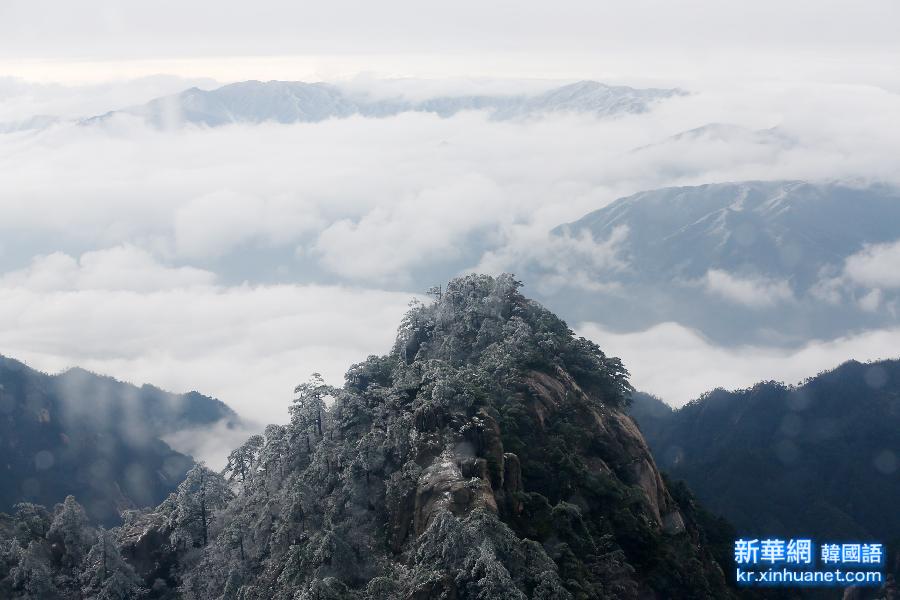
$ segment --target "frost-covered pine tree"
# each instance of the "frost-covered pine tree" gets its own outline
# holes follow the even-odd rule
[[[285,425],[271,424],[265,428],[264,435],[265,441],[260,453],[260,467],[265,473],[267,478],[277,475],[279,481],[284,478],[284,468],[288,453],[289,446],[288,433],[288,429]]]
[[[225,469],[229,482],[233,481],[237,479],[246,487],[252,479],[257,466],[260,450],[263,446],[265,441],[262,435],[251,435],[246,442],[231,452]]]
[[[15,512],[14,518],[16,523],[16,536],[22,544],[26,545],[31,541],[44,538],[46,536],[51,524],[51,516],[44,506],[22,501],[14,506]]]
[[[186,478],[179,486],[174,496],[174,509],[169,518],[172,531],[171,542],[175,548],[203,547],[207,545],[210,537],[209,528],[215,512],[223,507],[233,495],[224,477],[199,463],[188,472]]]
[[[294,435],[302,439],[306,454],[311,454],[315,442],[324,439],[328,409],[326,403],[326,398],[335,396],[336,392],[331,386],[326,385],[320,373],[313,373],[308,382],[298,385],[295,389],[296,396],[290,409],[292,430]]]
[[[17,591],[16,597],[25,600],[43,600],[52,594],[54,590],[53,575],[49,564],[50,560],[44,545],[36,541],[31,541],[26,548],[17,547],[17,555],[14,560],[16,564],[10,571],[9,577],[13,590]]]
[[[64,567],[74,569],[78,568],[92,543],[95,535],[89,524],[85,511],[72,495],[68,495],[63,502],[55,507],[54,516],[46,536],[55,555],[60,557],[59,562]]]
[[[122,556],[116,539],[112,532],[101,527],[98,536],[97,542],[92,546],[81,567],[82,596],[86,600],[131,600],[139,597],[141,593],[141,581],[131,566],[125,562]]]

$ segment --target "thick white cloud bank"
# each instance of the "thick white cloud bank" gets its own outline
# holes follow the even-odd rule
[[[296,254],[315,262],[319,268],[346,279],[377,285],[408,282],[409,271],[461,255],[469,236],[479,233],[493,245],[484,267],[509,270],[555,243],[547,235],[548,229],[600,207],[622,195],[663,186],[752,179],[808,179],[857,178],[898,182],[895,156],[900,155],[900,132],[883,124],[900,120],[900,95],[865,86],[797,85],[774,88],[734,85],[665,101],[650,113],[605,120],[579,114],[498,124],[479,113],[465,113],[449,119],[417,113],[385,119],[352,118],[312,124],[244,126],[159,132],[125,118],[97,127],[62,125],[46,131],[0,135],[0,231],[26,235],[42,255],[62,249],[75,253],[129,244],[185,266],[226,256],[248,246],[287,249],[285,261]],[[730,122],[750,130],[778,127],[778,136],[669,137],[711,122]],[[23,262],[2,264],[17,250],[10,234],[0,240],[0,269],[23,268]],[[577,254],[606,255],[608,247],[579,248]]]
[[[619,356],[630,371],[632,384],[639,390],[657,395],[671,405],[681,406],[715,387],[730,389],[746,388],[758,382],[772,380],[794,384],[825,370],[829,370],[850,359],[863,362],[897,357],[897,350],[900,346],[900,329],[872,331],[828,341],[812,341],[797,349],[754,346],[727,348],[712,344],[697,332],[676,323],[666,322],[644,331],[622,334],[610,332],[593,323],[584,323],[575,328],[578,333],[596,342],[609,355]]]
[[[321,372],[331,383],[340,384],[347,367],[371,354],[386,353],[411,295],[335,286],[307,285],[247,285],[226,287],[210,284],[207,273],[196,271],[189,280],[182,269],[171,269],[140,256],[122,270],[122,255],[134,251],[116,248],[75,258],[59,254],[36,261],[29,271],[0,279],[0,351],[41,369],[55,371],[76,365],[134,383],[150,383],[174,391],[196,390],[220,398],[248,419],[262,423],[285,420],[295,384],[305,381],[312,372]],[[154,278],[159,285],[153,290],[141,287]]]

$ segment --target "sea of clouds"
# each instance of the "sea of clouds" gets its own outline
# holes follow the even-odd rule
[[[427,114],[405,114],[383,119],[352,118],[294,125],[261,124],[159,131],[127,116],[90,127],[64,120],[47,129],[0,134],[0,352],[50,372],[76,365],[137,383],[149,382],[174,391],[194,389],[218,397],[255,422],[284,421],[294,386],[316,370],[337,384],[349,364],[388,350],[406,304],[429,284],[471,270],[495,273],[539,268],[540,280],[526,281],[526,294],[570,283],[603,286],[588,275],[597,264],[611,269],[628,259],[617,255],[615,240],[559,239],[548,231],[633,192],[664,186],[756,179],[855,180],[900,184],[900,130],[884,124],[900,122],[900,95],[875,86],[810,83],[714,85],[662,103],[649,113],[603,120],[582,114],[497,122],[476,111],[445,118]],[[743,387],[761,379],[797,380],[850,358],[867,359],[895,355],[900,333],[892,330],[862,332],[835,340],[808,340],[801,348],[720,347],[677,323],[662,323],[643,331],[613,333],[591,322],[572,325],[626,362],[636,386],[678,405],[713,387]],[[69,118],[100,113],[198,82],[164,79],[82,87],[7,80],[0,87],[0,122],[24,118],[28,98],[39,98],[39,110]],[[706,291],[759,303],[759,293],[786,294],[776,284],[738,282],[727,272],[715,272],[705,281]],[[870,249],[847,268],[858,277],[890,282],[896,247]],[[674,135],[711,123],[738,125],[732,137]],[[777,126],[778,137],[752,134]],[[417,94],[415,81],[403,82],[408,94]],[[366,79],[344,83],[358,92]]]

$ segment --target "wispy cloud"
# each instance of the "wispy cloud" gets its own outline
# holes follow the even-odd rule
[[[893,243],[872,245],[849,257],[845,262],[844,272],[847,277],[857,283],[872,288],[886,288],[891,289],[900,288],[900,240]]]
[[[0,277],[0,289],[21,289],[37,292],[45,291],[50,292],[77,290],[96,290],[150,292],[211,285],[216,279],[215,273],[190,267],[170,267],[160,264],[148,251],[129,245],[123,245],[114,248],[86,252],[77,258],[61,252],[35,257],[27,268],[10,272]]]
[[[752,308],[766,308],[794,299],[793,293],[787,281],[756,277],[740,277],[722,270],[712,269],[707,272],[703,284],[707,292],[732,302]]]

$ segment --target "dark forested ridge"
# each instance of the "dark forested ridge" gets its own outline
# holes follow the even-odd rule
[[[191,458],[175,451],[160,439],[165,434],[218,421],[238,419],[235,413],[220,401],[195,393],[176,395],[146,385],[140,388],[76,368],[54,376],[36,371],[15,360],[0,356],[0,510],[11,511],[16,503],[26,501],[51,506],[71,495],[76,496],[91,520],[111,524],[120,522],[120,512],[126,509],[156,505],[177,486],[193,463]]]
[[[865,364],[851,361],[795,387],[768,381],[740,391],[715,390],[675,412],[652,397],[636,394],[631,410],[647,439],[661,468],[675,479],[683,479],[707,508],[726,517],[741,532],[750,535],[798,535],[883,541],[897,548],[900,537],[900,400],[900,359]]]
[[[107,550],[116,565],[96,577],[66,578],[67,566],[54,553],[45,518],[29,531],[30,508],[9,523],[20,539],[5,544],[3,590],[17,598],[30,584],[29,565],[40,565],[55,578],[58,598],[72,598],[78,583],[132,598],[139,588],[153,598],[330,599],[727,598],[732,596],[691,497],[681,486],[671,494],[634,422],[624,413],[630,389],[624,367],[589,341],[577,338],[559,318],[521,295],[512,277],[469,276],[455,280],[431,304],[412,304],[389,355],[372,357],[350,368],[343,388],[329,388],[318,376],[299,386],[288,425],[271,425],[233,452],[222,475],[196,465],[175,493],[152,511],[126,513],[124,525],[114,531],[116,551]],[[103,551],[102,534],[95,534],[94,550],[78,536],[72,537],[83,558]],[[52,523],[69,507],[57,507]]]

